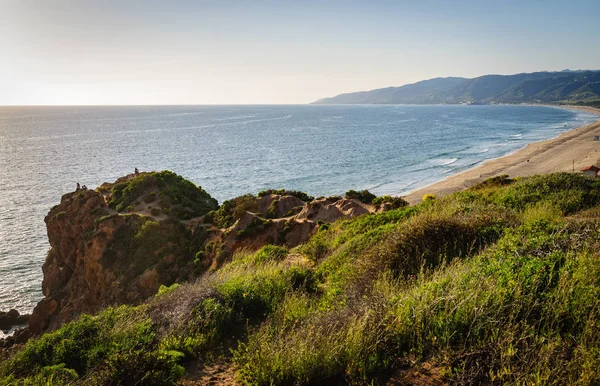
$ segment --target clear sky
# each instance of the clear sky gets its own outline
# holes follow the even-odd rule
[[[290,0],[256,1],[215,0],[211,1],[43,0],[0,0],[0,105],[45,104],[227,104],[306,103],[325,96],[403,84],[440,76],[474,77],[491,73],[505,74],[550,70],[600,68],[600,1],[461,0],[365,1]]]

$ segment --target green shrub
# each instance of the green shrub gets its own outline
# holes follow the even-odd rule
[[[249,224],[244,228],[237,231],[238,237],[242,239],[248,237],[257,233],[265,229],[265,227],[269,224],[271,220],[266,220],[257,216],[255,216]]]
[[[388,204],[390,207],[390,209],[396,209],[404,207],[409,205],[407,201],[406,201],[401,197],[392,197],[388,195],[383,196],[377,197],[372,200],[372,204],[376,206],[378,206],[384,204]]]
[[[314,200],[314,196],[309,196],[307,193],[299,191],[282,189],[267,189],[269,190],[260,191],[258,194],[258,198],[263,197],[269,195],[292,196],[293,196],[305,202],[309,202]]]
[[[268,264],[249,272],[242,269],[229,272],[227,279],[216,287],[228,306],[239,312],[246,318],[254,319],[263,317],[273,312],[289,290],[299,290],[314,291],[316,287],[314,275],[311,270],[299,267],[281,268],[276,265]]]
[[[124,385],[139,383],[154,385],[172,385],[183,373],[183,369],[179,364],[179,356],[175,353],[170,353],[158,350],[158,343],[151,320],[144,315],[144,308],[123,306],[118,308],[108,308],[96,316],[85,315],[53,332],[45,334],[39,338],[30,340],[25,347],[9,360],[0,365],[0,378],[19,380],[14,383],[49,384],[68,383],[92,373],[97,373],[94,383]]]
[[[371,204],[376,197],[375,195],[371,193],[367,190],[356,191],[354,190],[349,190],[349,191],[345,193],[345,198],[350,199],[355,199],[363,203],[367,204]]]
[[[207,217],[208,221],[221,228],[226,228],[230,227],[246,212],[258,212],[258,200],[252,194],[247,194],[235,198],[231,200],[224,201],[222,205],[216,210],[209,213]]]
[[[285,247],[271,245],[267,245],[255,253],[252,258],[252,263],[277,262],[281,261],[286,258],[289,253]]]
[[[193,308],[189,315],[175,328],[169,334],[161,343],[161,347],[163,350],[180,352],[190,358],[197,358],[205,356],[218,344],[220,340],[226,336],[231,336],[233,332],[237,329],[236,324],[237,319],[232,308],[224,305],[215,299],[210,298],[201,302],[200,304]]]
[[[516,181],[515,179],[510,179],[508,175],[502,175],[489,178],[472,187],[471,190],[475,190],[491,188],[499,187],[503,186],[510,185]]]
[[[487,383],[517,384],[525,380],[531,383],[550,383],[559,379],[564,384],[597,382],[600,357],[592,353],[600,348],[600,337],[595,326],[600,322],[598,303],[592,299],[599,294],[600,276],[600,256],[596,247],[593,253],[565,253],[580,236],[580,228],[571,233],[561,224],[552,224],[542,220],[516,229],[503,236],[498,245],[471,259],[458,260],[436,271],[432,276],[422,274],[408,285],[385,274],[373,282],[370,291],[342,308],[325,313],[301,313],[301,320],[290,325],[280,317],[267,322],[234,351],[234,359],[244,380],[252,384],[270,384],[347,382],[353,384],[381,383],[379,377],[393,366],[393,358],[408,356],[417,360],[440,360],[451,358],[446,364],[445,376],[460,384]]]
[[[172,292],[180,287],[180,284],[176,283],[175,283],[170,286],[160,285],[159,290],[158,288],[157,296],[164,295],[168,293]]]

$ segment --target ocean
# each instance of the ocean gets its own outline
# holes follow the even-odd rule
[[[422,187],[490,159],[510,153],[531,142],[551,138],[566,130],[592,122],[597,118],[587,113],[564,109],[538,106],[425,106],[379,105],[280,105],[276,106],[166,106],[112,107],[0,107],[0,310],[15,308],[28,313],[41,298],[42,267],[48,248],[44,217],[52,206],[58,203],[62,194],[74,190],[77,182],[92,188],[132,172],[136,166],[142,171],[169,169],[200,185],[219,201],[269,188],[284,188],[301,190],[315,196],[343,193],[350,189],[368,189],[377,194],[401,194]]]

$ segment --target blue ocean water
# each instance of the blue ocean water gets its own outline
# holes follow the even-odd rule
[[[314,195],[341,194],[350,189],[368,189],[377,194],[401,194],[426,185],[473,166],[487,159],[505,155],[532,142],[553,137],[565,130],[588,123],[596,119],[590,114],[563,109],[537,106],[355,106],[298,105],[294,106],[178,106],[110,107],[0,107],[0,310],[15,308],[28,313],[41,297],[42,264],[48,249],[44,218],[50,207],[58,203],[62,194],[75,188],[76,182],[92,187],[132,172],[135,166],[143,171],[170,169],[200,185],[219,201],[268,188],[300,189]]]

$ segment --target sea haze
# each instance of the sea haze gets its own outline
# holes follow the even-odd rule
[[[507,154],[531,142],[554,137],[562,131],[594,121],[593,115],[564,109],[535,106],[415,106],[393,105],[300,105],[294,106],[191,106],[145,107],[0,107],[0,310],[14,308],[28,313],[41,297],[42,265],[48,249],[44,218],[51,207],[59,202],[61,195],[74,189],[77,182],[92,188],[132,172],[136,166],[143,171],[170,169],[200,185],[219,201],[268,188],[300,189],[316,196],[343,193],[350,189],[368,189],[377,194],[402,194],[444,178],[489,159]]]

